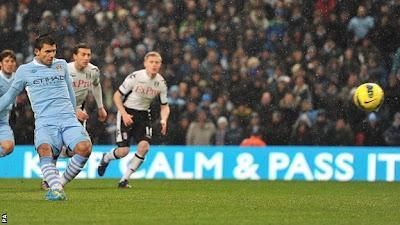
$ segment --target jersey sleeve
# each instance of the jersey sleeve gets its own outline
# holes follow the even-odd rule
[[[92,83],[92,91],[96,102],[98,107],[99,108],[103,107],[102,91],[101,87],[100,78],[100,72],[98,68],[97,67],[93,67],[90,72],[91,73]]]
[[[11,86],[11,88],[15,89],[18,93],[22,92],[24,89],[26,85],[25,77],[24,73],[28,70],[24,69],[26,68],[22,66],[21,67],[17,69],[15,76],[15,77]]]
[[[26,84],[25,80],[24,79],[24,74],[26,70],[24,70],[24,67],[21,67],[17,69],[14,80],[7,92],[0,98],[0,111],[2,111],[6,109],[9,105],[14,103],[15,101],[16,96],[25,88]]]
[[[118,89],[121,94],[125,96],[126,95],[132,91],[136,81],[136,75],[133,73],[127,76],[122,84],[123,85],[120,85],[119,89]]]
[[[162,105],[164,105],[168,104],[167,89],[167,85],[165,80],[164,79],[162,83],[161,81],[160,90],[160,100]]]
[[[100,83],[100,71],[98,67],[94,66],[94,67],[90,69],[91,79],[91,81],[94,86],[98,86]]]

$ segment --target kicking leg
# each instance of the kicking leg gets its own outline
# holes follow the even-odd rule
[[[69,162],[66,169],[61,178],[61,181],[62,185],[65,185],[76,177],[80,172],[83,168],[87,161],[91,153],[91,151],[92,145],[90,141],[80,141],[74,148],[74,155]]]
[[[63,146],[60,153],[59,158],[71,158],[74,154],[75,153],[71,150],[67,148],[69,147]]]

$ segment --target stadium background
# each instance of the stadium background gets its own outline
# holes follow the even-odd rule
[[[11,224],[283,224],[398,224],[400,216],[399,182],[378,182],[400,180],[399,147],[352,147],[356,145],[399,145],[400,101],[398,68],[400,61],[399,25],[400,1],[346,0],[237,0],[226,1],[195,0],[134,1],[112,0],[20,0],[16,1],[0,0],[0,50],[10,48],[17,52],[19,65],[33,59],[32,43],[38,33],[52,33],[58,41],[58,57],[70,60],[72,46],[83,41],[90,44],[93,54],[93,63],[101,68],[104,99],[109,115],[105,124],[97,122],[94,99],[89,96],[86,106],[91,115],[88,128],[94,143],[93,154],[79,178],[97,178],[95,171],[101,153],[115,146],[115,109],[111,96],[127,74],[142,67],[143,54],[150,50],[160,51],[164,59],[163,74],[169,86],[171,113],[167,138],[155,135],[153,147],[137,176],[144,179],[132,181],[134,189],[116,191],[117,178],[121,175],[127,160],[121,160],[111,165],[106,179],[77,179],[67,186],[68,201],[54,203],[43,200],[44,192],[39,189],[40,182],[36,156],[33,146],[33,116],[26,94],[19,96],[11,118],[17,145],[14,152],[0,161],[0,214]],[[351,89],[364,82],[377,82],[384,88],[386,96],[384,106],[376,113],[368,114],[356,109],[350,101]],[[269,146],[265,148],[218,147],[197,145],[237,145],[250,134],[260,132]],[[190,126],[195,127],[198,114],[207,115],[207,131],[190,135],[201,138],[187,142],[186,137]],[[367,15],[374,19],[373,27],[362,27],[372,19],[355,18],[360,5],[366,7]],[[258,179],[281,180],[309,180],[287,182],[253,181]],[[194,181],[161,180],[157,178],[190,179],[207,179]],[[375,182],[329,182],[329,180],[350,181],[379,181]],[[316,147],[295,145],[331,145],[331,147]],[[62,172],[66,160],[61,160],[58,165]],[[316,123],[324,118],[329,120],[325,123]],[[163,145],[196,145],[192,146],[167,146]],[[356,24],[361,30],[352,30]],[[215,180],[236,179],[245,181]],[[220,127],[215,133],[213,127]]]
[[[104,102],[109,114],[106,124],[99,123],[96,118],[94,98],[88,97],[86,107],[91,114],[88,129],[95,144],[115,144],[115,117],[116,109],[112,101],[112,94],[130,72],[142,68],[143,55],[146,51],[155,50],[160,52],[164,61],[162,72],[168,84],[171,110],[168,135],[164,137],[155,134],[154,144],[181,145],[236,145],[252,133],[259,131],[267,145],[399,145],[399,134],[400,112],[400,77],[398,70],[400,54],[395,54],[400,44],[398,35],[400,5],[399,1],[374,1],[370,0],[346,1],[333,0],[299,1],[292,0],[210,1],[204,0],[168,1],[145,1],[91,0],[69,1],[22,0],[18,1],[0,1],[0,49],[10,48],[17,52],[19,65],[33,59],[32,43],[38,33],[51,33],[56,37],[58,45],[58,57],[70,60],[72,47],[79,42],[88,42],[94,55],[92,62],[101,68]],[[379,112],[368,114],[356,109],[349,99],[355,86],[365,82],[375,82],[381,85],[385,92],[385,101]],[[26,94],[18,97],[11,119],[17,144],[33,144],[33,117]],[[196,127],[198,112],[206,112],[207,121],[202,133],[188,127]],[[366,17],[356,16],[361,7],[365,7]],[[153,118],[157,118],[158,108],[153,106]],[[323,123],[316,123],[319,117],[328,119]],[[188,132],[198,138],[186,138]]]

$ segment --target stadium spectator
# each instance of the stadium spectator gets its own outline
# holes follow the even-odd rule
[[[207,112],[201,109],[199,109],[197,113],[197,120],[191,122],[188,129],[186,136],[186,144],[189,145],[211,145],[212,143],[212,138],[216,131],[216,128],[213,122],[209,121],[208,117]]]
[[[372,29],[374,27],[375,23],[373,17],[367,15],[367,10],[365,6],[360,5],[357,10],[357,14],[355,17],[351,18],[349,23],[348,26],[349,31],[352,31],[354,35],[353,37],[356,42],[363,39],[368,33],[368,31]]]
[[[225,135],[225,144],[228,145],[239,145],[243,139],[244,135],[244,130],[241,126],[240,128],[238,120],[236,117],[232,117],[230,121],[229,122],[229,126],[227,131]]]
[[[240,146],[245,147],[261,147],[266,146],[265,140],[264,142],[261,137],[261,133],[258,131],[253,131],[249,136],[249,137],[244,139],[240,144]]]
[[[290,125],[287,121],[282,118],[282,115],[280,111],[275,110],[272,114],[272,121],[266,125],[263,138],[269,145],[286,145],[289,143],[290,135],[290,131],[289,127]]]
[[[364,136],[364,140],[363,145],[368,146],[377,146],[384,145],[384,140],[382,135],[384,130],[383,131],[382,123],[376,114],[377,113],[371,112],[373,113],[369,113],[366,119],[363,124],[363,128],[362,132]]]
[[[267,91],[263,93],[257,108],[256,111],[260,117],[260,123],[262,127],[266,127],[272,120],[272,114],[274,111],[276,107],[272,103],[272,96],[270,92]]]
[[[393,121],[390,127],[385,130],[383,134],[384,139],[386,144],[392,146],[399,146],[400,144],[400,112],[397,112],[394,116]]]
[[[332,128],[331,126],[332,126],[329,120],[326,115],[326,111],[322,110],[318,112],[316,122],[312,125],[311,130],[311,134],[314,146],[315,145],[329,145],[330,141],[330,132]]]
[[[220,146],[222,145],[226,145],[226,141],[225,137],[227,132],[228,126],[229,125],[228,122],[227,118],[223,116],[222,116],[218,118],[217,123],[217,128],[215,134],[213,138],[213,143]]]
[[[311,122],[307,116],[305,115],[307,114],[302,114],[294,124],[291,132],[290,139],[289,143],[293,145],[312,145],[313,142],[311,132]]]
[[[328,144],[332,145],[349,146],[354,145],[354,139],[355,135],[350,126],[346,121],[344,118],[340,117],[335,121],[335,126],[333,126],[331,131],[328,133],[332,134],[330,136],[330,143]]]
[[[170,122],[169,131],[167,135],[167,143],[171,145],[186,145],[186,136],[190,123],[189,119],[186,115],[181,115],[180,119],[175,123]]]

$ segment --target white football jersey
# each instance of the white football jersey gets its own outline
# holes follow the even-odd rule
[[[148,110],[152,101],[155,97],[160,96],[161,104],[168,104],[167,91],[167,87],[166,82],[163,77],[158,73],[153,79],[148,75],[145,69],[131,73],[127,76],[122,84],[119,88],[119,92],[125,97],[124,102],[124,106],[131,109],[140,110]]]
[[[73,81],[73,86],[76,98],[77,107],[81,107],[81,106],[85,100],[90,88],[93,92],[94,96],[97,103],[98,107],[102,107],[103,105],[102,100],[102,96],[100,82],[100,72],[97,66],[90,63],[84,69],[80,71],[75,68],[74,62],[68,63],[68,68]]]

